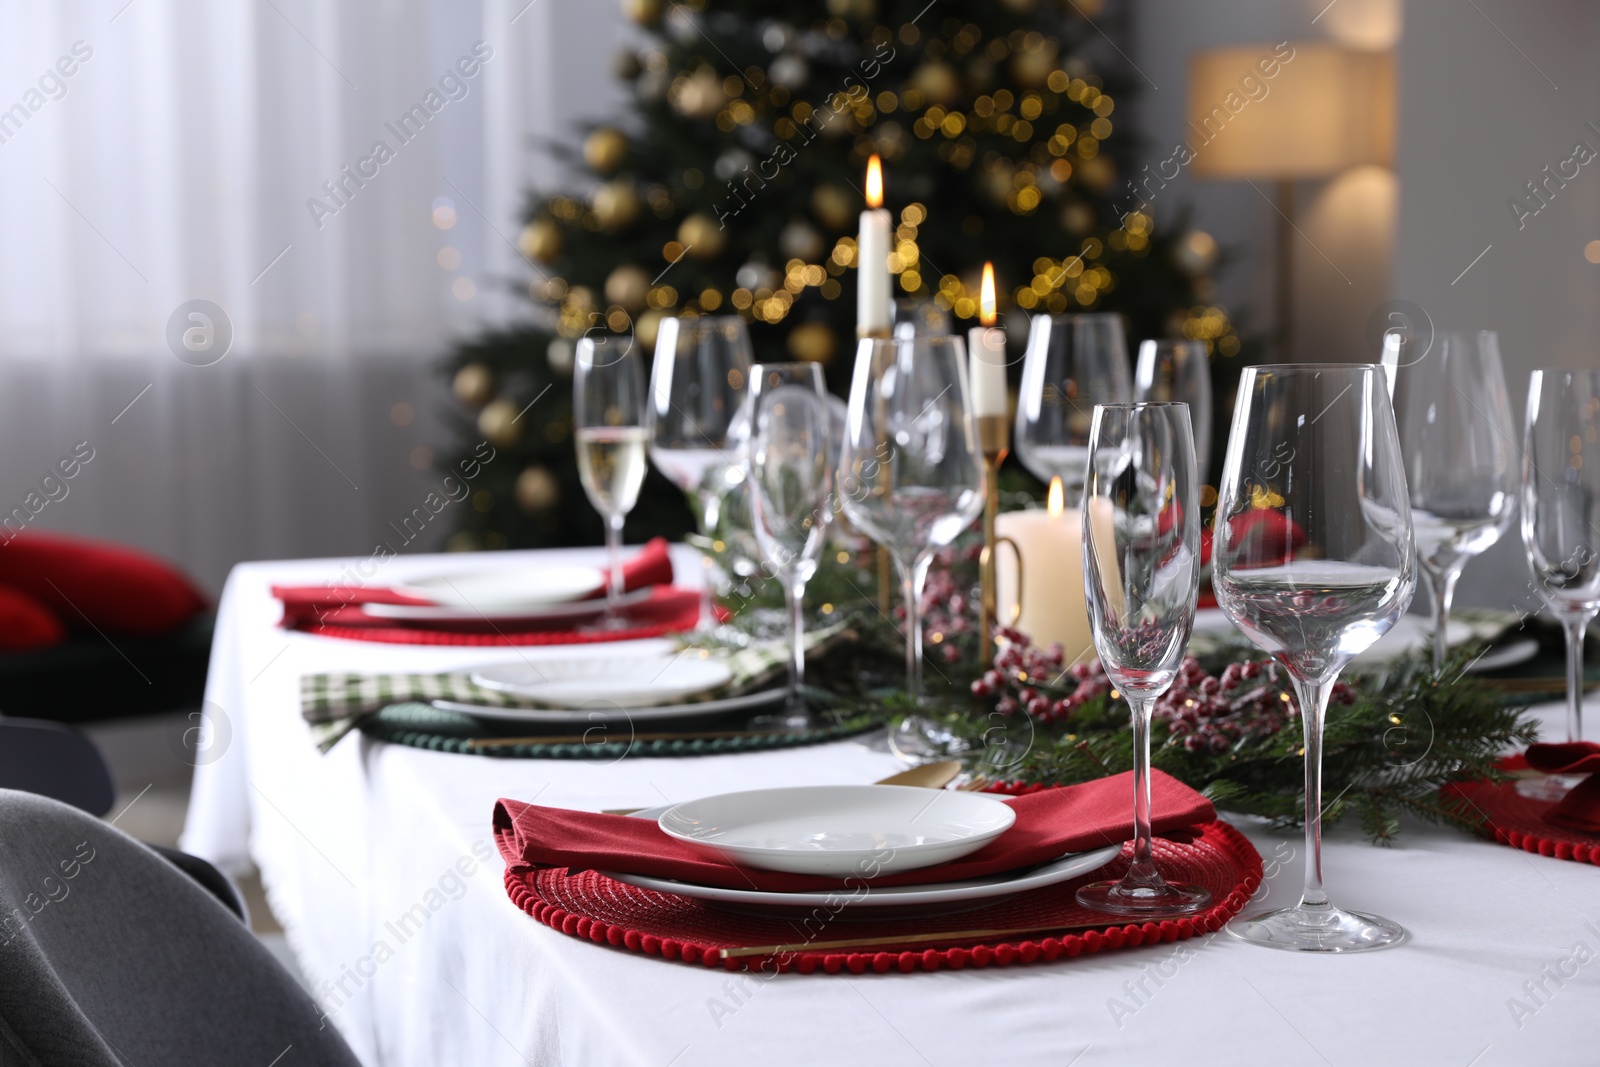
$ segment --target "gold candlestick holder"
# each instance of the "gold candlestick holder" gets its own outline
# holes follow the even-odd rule
[[[996,557],[1001,542],[1010,542],[1017,559],[1017,601],[1020,608],[1022,579],[1022,559],[1014,541],[996,535],[996,522],[998,511],[998,479],[1000,466],[1009,452],[1009,420],[1003,415],[984,415],[977,418],[978,439],[985,463],[985,495],[982,522],[983,546],[980,557],[980,613],[979,646],[980,661],[986,670],[994,655],[994,630],[999,618],[996,572]]]

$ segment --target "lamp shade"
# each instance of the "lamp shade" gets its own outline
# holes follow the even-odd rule
[[[1319,42],[1286,46],[1254,45],[1204,52],[1191,57],[1188,110],[1194,173],[1215,178],[1295,179],[1325,176],[1364,164],[1388,165],[1392,161],[1394,136],[1394,71],[1392,54],[1361,52]]]

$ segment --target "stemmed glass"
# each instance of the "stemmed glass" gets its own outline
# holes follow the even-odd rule
[[[1344,666],[1391,629],[1410,604],[1416,586],[1416,557],[1404,468],[1384,369],[1376,365],[1303,364],[1246,368],[1240,380],[1216,514],[1213,583],[1220,607],[1248,638],[1282,665],[1293,682],[1302,720],[1305,762],[1305,887],[1298,905],[1234,921],[1228,929],[1236,938],[1270,947],[1325,952],[1347,952],[1388,946],[1404,939],[1406,931],[1388,919],[1335,908],[1323,889],[1320,849],[1322,731],[1329,694]],[[1289,535],[1276,544],[1251,535],[1255,511],[1274,511]]]
[[[644,393],[640,363],[632,337],[585,335],[576,345],[574,373],[574,433],[580,480],[588,499],[605,521],[609,577],[604,627],[613,629],[626,625],[618,610],[625,585],[620,549],[625,518],[635,505],[646,469],[646,439]]]
[[[1447,628],[1456,583],[1468,560],[1496,543],[1515,516],[1517,493],[1515,437],[1496,333],[1489,331],[1439,333],[1432,340],[1393,330],[1384,336],[1383,363],[1394,379],[1394,407],[1399,428],[1420,569],[1431,594],[1435,612],[1433,658],[1435,670],[1442,668],[1448,647]]]
[[[805,665],[803,606],[804,586],[816,570],[824,546],[831,509],[832,470],[829,463],[829,416],[821,367],[815,363],[754,364],[750,372],[751,431],[748,487],[756,541],[772,572],[783,586],[789,615],[791,646],[788,701],[791,712],[804,707],[801,695]]]
[[[646,425],[649,432],[649,456],[659,470],[695,501],[699,533],[713,538],[720,519],[719,510],[726,493],[744,477],[729,430],[736,430],[752,360],[746,324],[737,316],[710,316],[691,319],[667,318],[659,324],[651,373]],[[701,627],[712,626],[712,581],[703,585]]]
[[[1193,340],[1146,340],[1141,343],[1135,371],[1134,400],[1187,403],[1192,424],[1197,478],[1203,483],[1208,475],[1213,426],[1210,368],[1205,343]]]
[[[907,695],[920,699],[922,684],[922,641],[920,603],[924,582],[934,551],[952,542],[982,508],[984,468],[971,415],[964,343],[958,337],[923,337],[911,339],[864,339],[859,343],[850,393],[847,433],[840,465],[840,503],[850,521],[888,551],[899,574],[905,605]]]
[[[1532,372],[1528,394],[1522,475],[1522,535],[1537,593],[1565,627],[1568,657],[1568,742],[1582,740],[1583,644],[1587,624],[1600,610],[1600,370],[1537,370]]]
[[[1077,508],[1082,498],[1091,418],[1096,404],[1125,403],[1133,400],[1125,340],[1120,317],[1111,313],[1086,315],[1041,315],[1033,317],[1022,372],[1015,428],[1015,451],[1022,464],[1045,484],[1059,476],[1063,482],[1065,507]]]
[[[1132,864],[1120,881],[1101,881],[1081,887],[1075,897],[1085,907],[1117,914],[1153,917],[1190,914],[1211,904],[1211,894],[1201,886],[1166,882],[1154,866],[1151,838],[1150,727],[1154,703],[1175,680],[1193,628],[1198,590],[1200,525],[1195,457],[1189,409],[1183,402],[1096,406],[1091,427],[1083,524],[1084,583],[1095,644],[1105,671],[1129,705],[1133,724],[1135,840]]]

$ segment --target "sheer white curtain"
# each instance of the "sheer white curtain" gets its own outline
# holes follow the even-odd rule
[[[449,406],[434,366],[453,336],[515,312],[500,290],[530,273],[514,252],[516,206],[529,180],[551,181],[550,165],[530,150],[534,138],[564,135],[577,115],[611,107],[610,60],[620,33],[612,7],[565,0],[256,0],[116,0],[92,4],[5,4],[0,18],[0,290],[0,516],[22,507],[33,525],[119,539],[173,556],[213,588],[237,559],[368,551],[425,496],[436,476],[422,468],[450,439],[439,418]],[[225,359],[201,367],[217,349],[176,356],[167,336],[174,311],[193,299],[220,306],[233,338]],[[37,483],[81,441],[95,451],[80,475],[49,495]]]

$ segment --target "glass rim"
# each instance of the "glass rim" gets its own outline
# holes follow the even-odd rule
[[[1570,376],[1593,376],[1600,377],[1600,368],[1576,368],[1543,367],[1530,370],[1530,382],[1535,378],[1543,380],[1546,375],[1555,376],[1563,375]]]
[[[897,350],[904,345],[931,347],[942,347],[958,345],[964,345],[964,339],[954,333],[949,335],[908,337],[884,337],[866,336],[857,338],[857,352],[861,350],[861,345],[871,345],[876,350],[893,348]]]
[[[1114,312],[1103,311],[1099,312],[1057,312],[1035,313],[1029,316],[1029,322],[1040,320],[1067,321],[1116,320],[1120,322],[1124,317],[1120,312]]]
[[[1134,411],[1146,409],[1182,408],[1187,410],[1190,406],[1184,401],[1138,401],[1098,403],[1094,405],[1094,411]]]
[[[1320,362],[1316,363],[1298,363],[1258,364],[1245,367],[1244,372],[1250,373],[1263,371],[1275,373],[1282,373],[1294,371],[1314,371],[1318,372],[1335,371],[1383,371],[1387,368],[1380,362]]]

